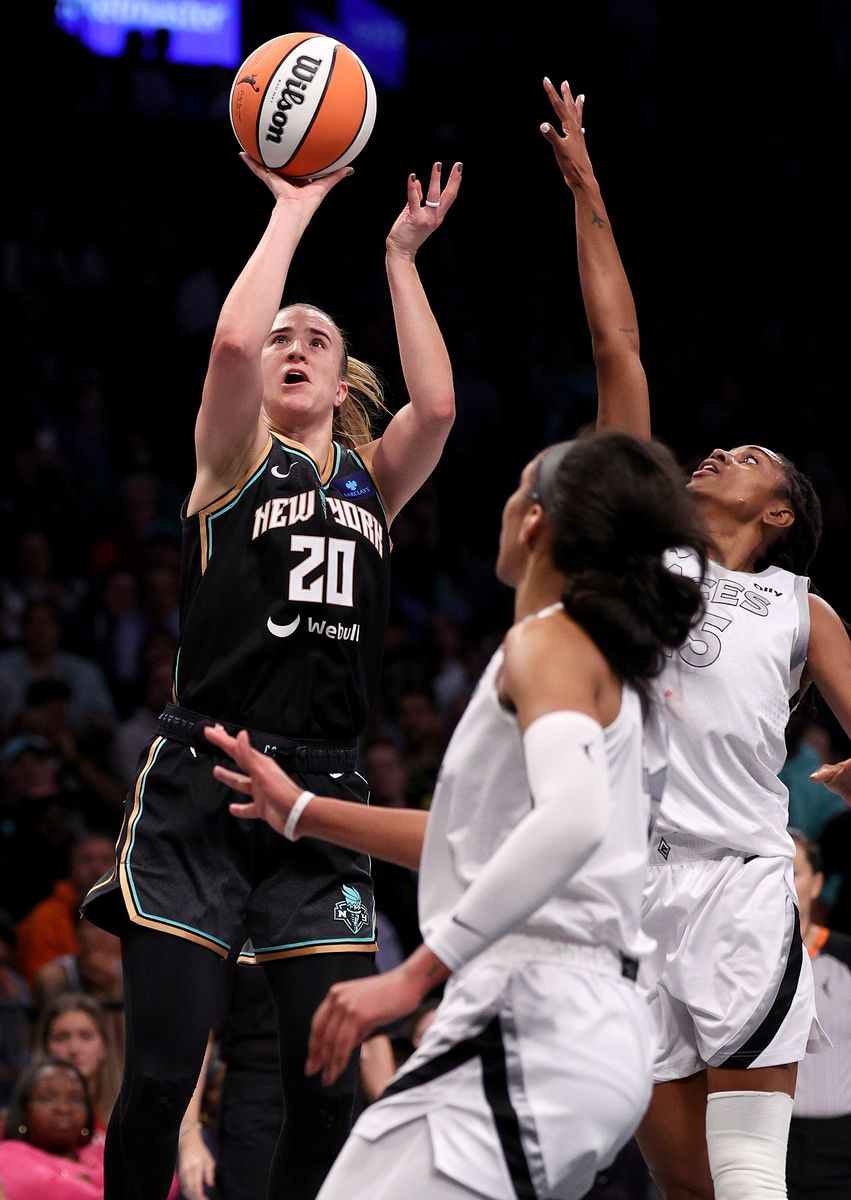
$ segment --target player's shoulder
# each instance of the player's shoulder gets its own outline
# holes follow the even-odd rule
[[[546,676],[568,671],[574,677],[595,677],[605,669],[605,659],[589,635],[558,605],[514,625],[508,633],[504,641],[505,669],[509,675]]]

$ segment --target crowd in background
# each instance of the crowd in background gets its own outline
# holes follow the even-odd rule
[[[805,29],[747,30],[712,63],[723,32],[714,26],[686,65],[677,15],[661,5],[610,3],[551,30],[565,45],[531,66],[498,32],[489,35],[499,71],[478,60],[475,32],[439,42],[435,27],[411,26],[408,84],[399,96],[380,96],[377,131],[355,174],[318,215],[294,264],[293,297],[320,303],[350,329],[355,352],[384,371],[391,408],[403,401],[382,264],[383,237],[402,202],[407,171],[425,172],[434,156],[465,161],[465,193],[422,267],[455,364],[458,419],[439,470],[393,525],[393,596],[380,699],[363,740],[362,764],[375,804],[428,808],[442,752],[477,678],[510,620],[510,599],[492,572],[499,511],[529,453],[594,418],[594,379],[573,264],[572,210],[536,131],[546,112],[538,76],[566,69],[588,77],[587,121],[636,295],[659,433],[689,462],[750,433],[788,453],[812,475],[825,509],[825,540],[813,576],[842,615],[850,488],[844,450],[833,433],[842,341],[835,316],[807,270],[829,250],[835,216],[829,183],[847,167],[848,147],[808,121],[807,111],[830,111],[848,90],[841,6],[812,4]],[[102,1137],[121,1071],[121,978],[116,939],[76,919],[79,900],[110,863],[125,791],[170,690],[179,623],[180,507],[193,475],[192,426],[218,306],[264,219],[266,196],[238,161],[227,118],[228,69],[176,68],[162,59],[163,40],[130,38],[123,60],[99,60],[52,27],[50,5],[16,5],[30,37],[60,69],[51,94],[31,95],[33,128],[51,128],[50,154],[36,165],[22,146],[13,212],[2,235],[5,423],[0,496],[0,1106],[9,1106],[17,1078],[41,1057],[68,1060],[79,1070],[94,1106],[87,1144]],[[792,823],[820,844],[827,878],[817,915],[834,930],[851,931],[851,813],[808,774],[849,750],[837,727],[817,710],[795,722],[787,767]],[[414,880],[411,873],[375,864],[383,960],[388,966],[418,943]],[[806,76],[807,102],[789,105],[774,89]],[[257,41],[289,27],[281,14],[262,28],[256,5]],[[713,66],[711,98],[699,88]]]

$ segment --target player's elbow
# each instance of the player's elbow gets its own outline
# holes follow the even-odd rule
[[[226,364],[237,364],[256,360],[259,352],[256,338],[249,337],[244,330],[233,324],[220,322],[216,329],[211,350],[211,362]]]
[[[454,422],[456,413],[454,389],[450,389],[445,391],[436,393],[429,397],[428,403],[420,408],[419,420],[433,429],[443,427],[448,430]]]

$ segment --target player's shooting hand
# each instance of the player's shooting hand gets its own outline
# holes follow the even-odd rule
[[[569,86],[566,81],[561,84],[560,90],[556,89],[549,79],[545,78],[543,82],[545,92],[550,100],[555,116],[555,124],[545,123],[541,125],[541,132],[552,147],[557,161],[567,184],[571,189],[582,181],[592,170],[585,142],[585,132],[583,125],[584,95],[580,95],[574,100]]]
[[[277,764],[274,759],[259,752],[251,746],[247,733],[243,730],[234,738],[220,726],[207,726],[204,731],[207,739],[230,756],[241,770],[236,771],[221,765],[214,766],[213,775],[221,782],[252,799],[247,803],[231,803],[229,810],[234,817],[265,820],[277,833],[283,833],[286,821],[293,804],[303,790]]]
[[[276,200],[284,200],[289,206],[312,214],[328,193],[338,182],[354,173],[354,167],[343,167],[320,179],[297,182],[290,181],[263,166],[243,151],[239,155],[248,168],[266,184]]]
[[[333,985],[313,1017],[305,1070],[305,1075],[314,1075],[321,1071],[321,1082],[327,1086],[336,1081],[345,1069],[353,1052],[376,1028],[390,1023],[413,1011],[421,1001],[422,993],[416,982],[406,973],[404,964],[388,972],[368,978],[340,983]]]
[[[407,187],[408,201],[392,228],[386,240],[387,254],[413,259],[418,249],[431,233],[441,225],[446,214],[458,195],[462,174],[462,163],[457,163],[452,167],[445,187],[441,189],[442,163],[435,163],[431,172],[427,193],[424,201],[420,181],[413,175],[409,176]]]
[[[835,764],[824,764],[809,776],[813,781],[822,783],[832,791],[840,796],[847,804],[851,805],[851,759],[847,759]]]

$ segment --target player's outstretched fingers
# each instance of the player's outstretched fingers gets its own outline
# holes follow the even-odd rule
[[[219,724],[204,726],[204,735],[206,739],[224,751],[230,757],[234,757],[234,751],[236,747],[236,738],[226,732],[223,726]]]
[[[552,105],[555,114],[559,121],[563,121],[565,109],[565,102],[560,92],[557,90],[548,77],[544,77],[543,83],[544,89]]]
[[[213,775],[220,782],[235,790],[244,794],[251,794],[253,786],[251,778],[245,775],[233,771],[221,765],[218,764],[213,767]]]
[[[331,1041],[330,1033],[326,1034],[326,1043],[325,1066],[322,1076],[322,1083],[327,1086],[334,1083],[345,1070],[359,1039],[356,1015],[341,1006],[341,1018]]]
[[[435,162],[432,167],[426,199],[425,202],[427,208],[438,209],[441,197],[441,186],[442,162]]]
[[[332,1015],[333,1010],[330,990],[315,1012],[311,1024],[307,1057],[305,1064],[305,1075],[315,1075],[322,1067],[321,1049],[324,1041],[325,1032]]]
[[[413,173],[409,175],[407,184],[408,206],[409,210],[412,215],[420,210],[422,203],[422,190],[421,185],[416,175]]]
[[[463,166],[462,162],[456,162],[450,172],[447,182],[440,195],[440,215],[442,219],[457,197],[461,185]]]

